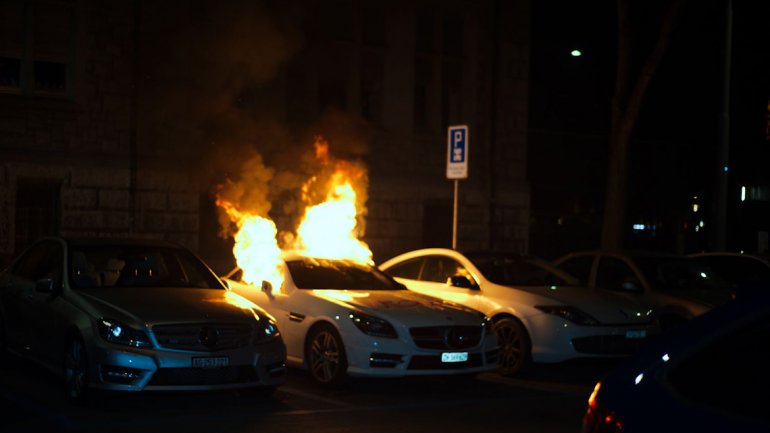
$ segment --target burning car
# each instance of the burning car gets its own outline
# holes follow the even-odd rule
[[[350,260],[314,258],[295,252],[283,252],[283,280],[278,287],[265,280],[260,287],[240,282],[241,270],[237,268],[225,277],[232,290],[262,306],[275,317],[286,342],[288,363],[307,368],[318,383],[326,385],[337,384],[348,376],[390,377],[428,375],[468,375],[498,369],[498,344],[489,319],[477,311],[410,291],[374,266]]]
[[[74,402],[82,402],[91,389],[118,391],[166,391],[240,389],[266,394],[285,381],[286,350],[275,320],[262,309],[226,288],[213,272],[189,250],[167,242],[105,239],[81,240],[49,238],[37,242],[20,255],[0,276],[0,351],[6,349],[63,375],[67,397]]]

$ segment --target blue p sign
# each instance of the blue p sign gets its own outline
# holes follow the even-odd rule
[[[462,179],[467,178],[468,172],[467,162],[468,150],[468,129],[467,125],[457,125],[448,127],[448,142],[447,175],[447,179]]]

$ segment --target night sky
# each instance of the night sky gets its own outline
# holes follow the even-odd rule
[[[533,1],[532,32],[529,175],[533,190],[533,217],[543,223],[559,218],[576,220],[596,232],[603,204],[611,98],[615,76],[617,41],[616,3],[612,1],[587,2]],[[717,166],[717,129],[722,81],[722,49],[724,37],[725,1],[708,0],[687,3],[671,38],[669,48],[649,87],[632,140],[629,186],[630,192],[628,224],[643,222],[664,227],[652,245],[632,244],[663,249],[696,249],[704,247],[705,239],[691,239],[676,246],[674,229],[687,221],[694,197],[698,195],[702,208],[709,210]],[[739,184],[768,184],[766,164],[770,155],[765,129],[770,70],[770,41],[768,37],[768,7],[751,2],[735,2],[732,45],[731,136],[730,223],[735,225]],[[631,2],[632,47],[631,74],[637,73],[653,42],[666,1]],[[741,247],[741,233],[732,233],[733,248]],[[576,48],[584,54],[575,58],[569,54]],[[542,254],[557,253],[543,248]],[[594,242],[595,235],[583,243]],[[537,250],[537,234],[533,246]]]

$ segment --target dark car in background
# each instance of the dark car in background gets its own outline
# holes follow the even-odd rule
[[[138,391],[242,389],[266,395],[285,380],[285,346],[274,319],[259,307],[227,289],[207,265],[186,248],[168,242],[141,240],[47,238],[36,242],[11,263],[0,275],[0,351],[10,351],[63,375],[67,398],[81,403],[92,389],[119,391]]]
[[[737,287],[759,283],[770,284],[770,259],[759,255],[735,252],[701,252],[688,255],[709,268],[710,268],[722,278]]]
[[[770,377],[767,373],[767,367],[770,363],[770,293],[765,286],[757,289],[738,292],[735,300],[715,308],[665,335],[640,352],[633,358],[605,375],[598,383],[589,399],[588,407],[583,420],[583,432],[625,433],[644,432],[770,432],[770,413],[767,409],[768,399],[765,391],[770,387]]]
[[[555,264],[579,279],[588,287],[611,291],[637,301],[654,309],[663,329],[668,329],[681,324],[708,311],[714,307],[730,300],[733,296],[730,284],[694,259],[686,256],[663,252],[637,251],[612,251],[594,250],[570,253],[555,260]]]

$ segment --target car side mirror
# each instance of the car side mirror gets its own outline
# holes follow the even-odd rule
[[[475,287],[473,283],[465,276],[452,276],[447,279],[447,285],[454,287],[470,289],[474,289]]]
[[[38,280],[37,280],[35,284],[35,288],[36,292],[45,293],[54,293],[56,290],[56,284],[54,279],[50,278],[43,278]]]
[[[273,292],[273,287],[271,283],[267,280],[263,280],[261,286],[261,291],[265,293],[270,297],[274,296],[273,295],[272,290]]]

